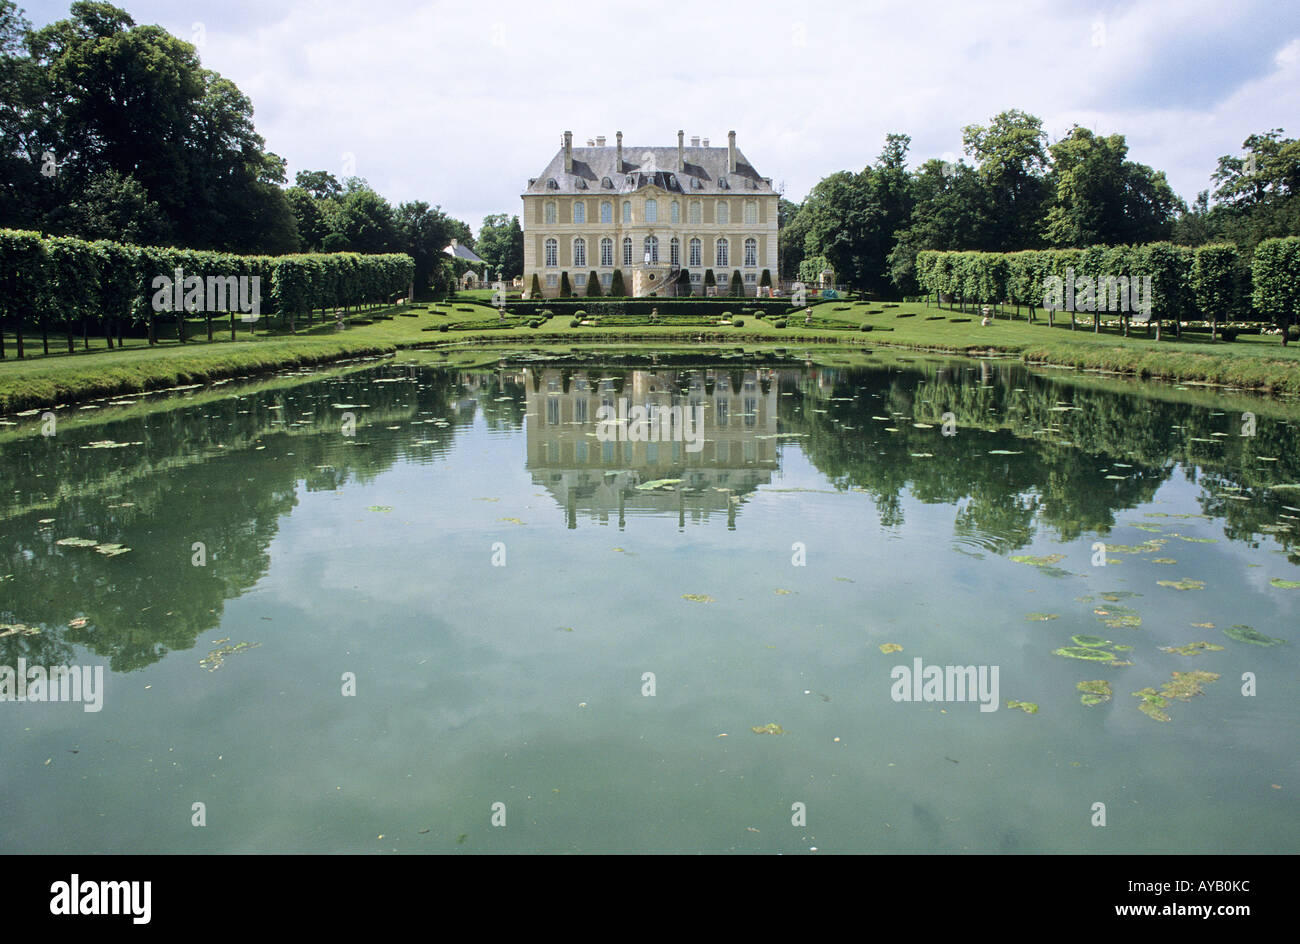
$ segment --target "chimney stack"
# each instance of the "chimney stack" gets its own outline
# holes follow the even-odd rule
[[[587,147],[594,147],[595,143],[594,139],[588,139],[587,142]]]
[[[564,157],[564,168],[566,173],[572,173],[573,168],[572,149],[572,131],[565,131],[563,135]]]
[[[606,136],[597,136],[596,141],[596,146],[602,148],[606,146]]]
[[[732,130],[728,135],[729,145],[728,143],[729,159],[728,166],[730,174],[735,174],[737,170],[736,131]]]
[[[700,147],[700,136],[692,136],[691,141],[691,147]]]
[[[702,142],[702,146],[706,148],[710,146],[709,144],[709,140],[708,138],[704,138]]]
[[[622,144],[623,134],[619,130],[616,134],[616,145],[617,149],[615,171],[619,173],[623,173],[623,142]]]
[[[684,172],[685,168],[684,145],[684,130],[678,130],[678,144],[677,149],[678,153],[677,162],[677,170],[679,173]]]

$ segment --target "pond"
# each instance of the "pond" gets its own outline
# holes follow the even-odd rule
[[[449,367],[428,354],[381,360],[4,418],[0,431],[0,617],[0,740],[0,849],[8,853],[277,852],[1207,853],[1300,851],[1300,442],[1296,404],[1065,372],[1036,373],[1006,361],[867,356],[835,365],[814,356],[728,355],[701,358],[569,353],[514,355],[481,367]],[[634,424],[600,424],[622,402],[658,418],[699,408],[699,440],[640,441]],[[67,680],[17,696],[33,668],[81,670],[80,702]]]

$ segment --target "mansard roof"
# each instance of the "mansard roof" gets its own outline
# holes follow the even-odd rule
[[[684,147],[685,169],[677,172],[678,151],[676,147],[641,147],[624,145],[623,150],[623,169],[616,169],[617,147],[573,147],[573,173],[564,172],[564,148],[560,148],[538,178],[531,179],[523,194],[583,195],[628,194],[653,185],[666,191],[691,195],[743,195],[775,192],[769,179],[762,178],[737,148],[737,172],[728,172],[729,151],[727,147]]]

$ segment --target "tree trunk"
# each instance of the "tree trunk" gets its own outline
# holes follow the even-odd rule
[[[184,311],[183,309],[177,312],[177,334],[178,342],[182,344],[186,343],[184,319]]]
[[[70,320],[65,320],[65,328],[67,348],[68,353],[75,353],[75,344],[72,324]]]
[[[235,312],[233,308],[230,311],[230,332],[232,341],[236,340],[236,333]]]
[[[209,342],[213,341],[214,328],[213,327],[213,320],[211,311],[208,311],[206,316],[207,330],[207,339]]]
[[[1216,336],[1217,332],[1217,319],[1212,317],[1211,322],[1211,342],[1213,343],[1217,340]]]
[[[17,359],[24,359],[24,348],[21,316],[16,321],[16,337]]]
[[[152,310],[147,314],[148,342],[149,346],[155,346],[157,342],[156,333],[156,328],[154,316]]]
[[[42,317],[41,322],[42,334],[43,354],[48,357],[49,354],[48,323],[48,317]]]
[[[88,329],[86,316],[83,314],[81,318],[81,322],[83,345],[83,350],[89,352],[88,335]]]

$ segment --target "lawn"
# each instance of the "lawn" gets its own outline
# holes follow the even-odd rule
[[[1135,327],[1127,339],[1111,328],[1096,335],[1083,320],[1074,331],[1065,317],[1049,328],[1040,311],[1037,322],[1002,315],[983,327],[978,314],[912,303],[823,302],[813,307],[811,324],[800,311],[790,316],[784,329],[747,311],[744,299],[737,299],[734,311],[744,324],[725,324],[715,316],[686,316],[675,326],[669,314],[653,325],[647,316],[612,316],[602,324],[572,327],[568,314],[539,319],[511,315],[503,326],[496,309],[459,295],[453,302],[377,309],[352,315],[343,331],[320,321],[293,334],[259,325],[254,333],[241,324],[236,341],[219,330],[210,343],[201,320],[188,323],[186,344],[176,342],[174,322],[159,323],[159,344],[150,348],[144,339],[127,339],[126,349],[106,350],[103,338],[91,338],[89,350],[68,354],[63,336],[51,340],[51,355],[43,356],[39,339],[26,338],[27,357],[18,362],[11,337],[6,337],[6,359],[0,362],[0,410],[154,389],[415,347],[505,344],[517,348],[520,342],[683,343],[717,346],[744,343],[894,347],[965,354],[1001,353],[1038,363],[1300,395],[1300,343],[1283,348],[1277,336],[1241,335],[1232,342],[1210,342],[1208,334],[1185,331],[1180,341],[1166,325],[1161,342],[1145,337],[1145,328]]]

